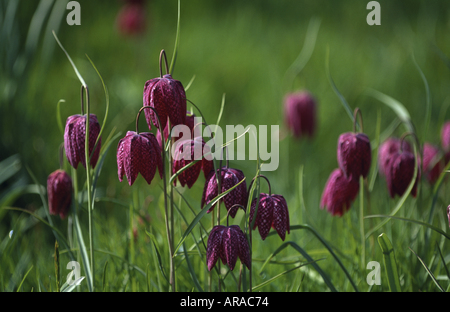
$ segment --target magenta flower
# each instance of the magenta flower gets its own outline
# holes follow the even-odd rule
[[[402,151],[398,151],[393,154],[387,166],[387,173],[386,177],[389,193],[392,199],[397,195],[402,196],[408,187],[414,175],[414,170],[416,162],[416,159],[413,153],[404,150]],[[415,183],[412,189],[411,193],[413,197],[416,197],[417,191],[417,187],[420,177],[420,169],[417,175]]]
[[[133,1],[123,6],[117,16],[116,22],[118,29],[121,34],[131,36],[138,35],[143,33],[145,29],[146,21],[145,8],[143,4],[137,1]]]
[[[160,77],[149,80],[145,83],[143,95],[143,105],[153,107],[160,119],[163,130],[166,126],[168,118],[173,126],[181,124],[185,124],[186,114],[186,97],[184,88],[180,81],[173,79],[171,75],[168,72],[167,60],[165,57],[166,69],[166,75],[162,76],[162,56],[166,57],[163,49],[160,55]],[[151,122],[157,127],[159,127],[158,118],[153,110],[145,110],[145,116],[149,129],[151,129]]]
[[[247,191],[245,180],[220,200],[224,202],[225,206],[231,217],[235,217],[238,207],[232,207],[238,204],[245,207],[247,203]],[[217,169],[217,172],[221,171],[221,193],[222,193],[233,187],[245,178],[243,172],[239,170],[226,167],[222,167],[222,169]],[[214,170],[212,170],[207,177],[202,197],[201,204],[202,208],[219,195],[218,192],[218,188],[216,176]],[[215,205],[208,210],[209,214],[214,209]]]
[[[353,179],[358,179],[361,175],[365,178],[369,173],[371,162],[371,147],[369,138],[363,133],[346,132],[348,133],[341,134],[338,140],[337,155],[338,165],[345,175],[346,177],[350,177]]]
[[[152,133],[139,133],[132,131],[128,131],[125,137],[119,141],[117,151],[117,160],[119,181],[122,182],[124,174],[126,177],[130,186],[134,183],[139,173],[143,176],[147,183],[150,184],[156,172],[157,166],[161,179],[163,172],[162,166],[163,168],[161,149],[155,137]]]
[[[331,173],[329,177],[322,195],[320,207],[322,209],[326,207],[328,212],[329,212],[334,216],[341,216],[350,209],[352,203],[355,199],[358,193],[359,189],[359,179],[353,179],[350,177],[346,177],[342,170],[338,168]]]
[[[57,215],[59,214],[62,219],[66,218],[69,212],[71,204],[72,198],[72,180],[68,174],[64,171],[59,169],[49,174],[47,181],[47,191],[48,197],[49,213],[52,215]]]
[[[381,144],[379,148],[378,155],[378,162],[379,170],[382,175],[386,177],[388,173],[386,172],[388,163],[391,159],[392,155],[399,151],[400,151],[400,145],[401,140],[395,137],[391,137]],[[407,141],[403,140],[402,146],[403,150],[413,153],[410,145]]]
[[[86,124],[86,115],[78,115],[68,116],[66,123],[64,137],[64,146],[69,164],[77,170],[78,163],[81,163],[86,168],[85,153],[85,142],[86,132],[85,128]],[[93,169],[95,167],[98,160],[101,147],[101,136],[98,140],[98,143],[93,155],[92,154],[97,138],[100,132],[100,125],[95,114],[90,114],[89,123],[89,153],[91,156],[90,163]]]
[[[211,271],[219,258],[221,259],[223,264],[228,264],[230,271],[234,269],[238,256],[242,263],[246,265],[250,269],[251,262],[249,244],[244,234],[238,225],[227,226],[219,225],[213,228],[210,233],[207,244],[207,255],[206,255],[208,270]]]
[[[185,170],[176,177],[184,188],[186,184],[190,189],[198,178],[201,170],[203,170],[205,178],[207,178],[210,172],[214,170],[214,165],[212,159],[212,154],[202,156],[210,152],[210,148],[200,136],[192,140],[186,140],[182,141],[177,144],[173,158],[173,174],[197,159],[201,159],[190,167]]]
[[[441,143],[442,147],[446,153],[447,152],[450,151],[450,121],[446,121],[448,122],[445,122],[441,130]]]
[[[423,165],[422,169],[429,183],[434,184],[439,177],[441,173],[444,168],[444,164],[438,147],[429,143],[424,143],[423,154]]]
[[[304,136],[313,137],[316,129],[316,101],[308,91],[300,91],[300,92],[292,93],[286,95],[284,101],[284,109],[285,121],[289,129],[296,138]]]
[[[265,240],[271,228],[275,229],[279,236],[284,242],[286,233],[290,234],[290,228],[289,213],[286,200],[280,195],[271,195],[264,193],[260,194],[258,209],[256,210],[256,206],[257,198],[252,201],[249,222],[251,224],[256,211],[256,218],[253,228],[254,231],[257,226],[262,240]]]

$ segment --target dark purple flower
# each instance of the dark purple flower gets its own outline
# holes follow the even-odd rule
[[[448,121],[444,123],[444,124],[441,131],[441,145],[445,152],[450,151],[450,121]]]
[[[246,182],[244,181],[235,188],[229,193],[223,197],[222,201],[223,201],[227,210],[232,218],[234,218],[239,207],[238,206],[234,207],[233,206],[238,204],[246,207],[247,201],[247,191]],[[245,178],[243,172],[237,169],[222,167],[222,169],[217,169],[217,172],[221,171],[221,193],[222,193],[233,187]],[[219,195],[218,192],[218,188],[216,176],[214,170],[212,170],[206,179],[201,204],[202,208]],[[208,210],[208,213],[214,209],[215,205]]]
[[[79,162],[86,168],[85,155],[85,140],[86,132],[85,128],[86,124],[86,115],[77,115],[69,116],[66,122],[64,137],[64,146],[69,164],[76,169]],[[90,114],[89,123],[89,154],[91,155],[95,145],[98,136],[100,132],[100,125],[95,114]],[[90,160],[90,164],[94,169],[98,160],[101,147],[101,137],[100,137],[96,148]]]
[[[161,149],[155,137],[152,133],[137,133],[133,131],[128,131],[125,137],[119,141],[117,151],[118,176],[121,183],[125,174],[130,186],[135,182],[139,172],[143,176],[147,183],[150,184],[156,172],[157,166],[161,179],[163,174],[162,165],[163,167],[162,160]]]
[[[144,5],[135,1],[136,3],[131,2],[123,6],[120,11],[117,17],[116,21],[118,29],[121,34],[130,36],[142,34],[145,30],[146,20],[145,10]]]
[[[62,219],[66,218],[69,212],[71,204],[72,198],[72,180],[70,177],[65,171],[58,169],[49,175],[47,181],[47,191],[48,197],[49,213],[52,215],[57,215],[59,214]]]
[[[369,173],[371,162],[371,147],[369,138],[364,133],[360,133],[346,132],[348,133],[341,134],[338,140],[337,153],[338,165],[345,175],[346,177],[350,177],[353,179],[359,179],[361,174],[365,179]]]
[[[304,136],[313,137],[316,129],[316,101],[308,91],[300,91],[300,92],[292,93],[286,95],[284,101],[284,109],[285,121],[289,129],[296,138]]]
[[[186,98],[185,91],[180,81],[173,79],[169,73],[161,77],[156,78],[146,81],[143,94],[143,102],[144,106],[150,106],[155,109],[161,121],[162,127],[164,130],[169,117],[172,127],[181,124],[185,124],[186,114]],[[153,110],[145,110],[145,116],[150,130],[152,122],[156,127],[159,127],[158,120]]]
[[[394,153],[400,151],[401,140],[395,137],[391,137],[381,144],[378,151],[378,162],[379,170],[382,175],[386,177],[387,175],[386,169],[389,161]],[[402,147],[404,151],[412,152],[411,146],[407,141],[403,140]]]
[[[265,240],[271,228],[275,229],[282,240],[284,241],[286,233],[290,234],[290,228],[289,213],[286,200],[280,195],[270,195],[262,192],[260,195],[258,208],[256,212],[256,219],[252,230],[255,230],[257,226],[262,240]],[[251,225],[255,213],[257,198],[252,201],[249,222]]]
[[[414,170],[416,162],[416,159],[413,153],[404,150],[403,152],[399,151],[395,152],[391,157],[391,159],[388,163],[387,168],[387,173],[386,177],[388,188],[391,198],[394,198],[396,194],[402,196],[408,187],[414,175]],[[413,197],[416,197],[417,191],[417,187],[420,177],[420,169],[417,175],[415,183],[412,189],[411,193]]]
[[[214,165],[212,159],[212,154],[202,156],[210,152],[210,148],[200,136],[192,140],[185,140],[177,143],[173,158],[173,174],[197,159],[201,159],[193,165],[185,170],[176,177],[184,188],[186,184],[190,189],[198,178],[201,170],[203,170],[205,178],[207,177],[210,172],[214,170]]]
[[[331,173],[329,177],[322,195],[320,208],[322,209],[326,207],[328,211],[334,216],[336,215],[341,216],[350,209],[352,203],[355,199],[358,193],[359,189],[359,179],[354,179],[345,176],[341,169],[337,168]]]
[[[218,225],[213,228],[210,233],[207,244],[207,264],[209,272],[213,268],[219,258],[221,259],[223,264],[228,264],[230,271],[234,269],[238,256],[241,261],[244,264],[250,269],[251,262],[250,255],[250,251],[247,239],[239,226],[235,225],[228,226]]]
[[[422,170],[427,179],[429,183],[434,184],[439,177],[441,173],[444,168],[444,164],[440,151],[438,147],[429,143],[424,143],[423,154],[423,164]]]
[[[195,120],[196,116],[192,113],[188,111],[186,115],[185,122],[184,124],[188,127],[191,133],[191,138],[192,138],[194,134],[193,131],[194,133]],[[166,125],[164,129],[164,134],[165,140],[167,140],[169,136],[168,122]],[[159,128],[158,127],[156,136],[159,144],[161,145],[161,136]],[[173,138],[177,138],[175,135]],[[180,135],[182,135],[181,132]]]

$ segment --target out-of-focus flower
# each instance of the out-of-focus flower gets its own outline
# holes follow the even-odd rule
[[[86,121],[86,115],[78,115],[69,116],[66,121],[64,137],[64,147],[68,161],[72,167],[77,168],[79,161],[86,168],[85,153]],[[96,116],[96,115],[90,113],[89,122],[89,154],[91,155],[101,128]],[[90,164],[94,169],[98,160],[101,147],[101,137],[100,137],[96,148],[90,160]]]
[[[306,91],[299,91],[299,92],[287,94],[284,100],[284,115],[287,126],[292,133],[294,137],[299,138],[305,136],[310,137],[314,136],[316,128],[316,101],[310,93]]]
[[[386,177],[387,175],[386,169],[389,162],[392,156],[396,152],[400,151],[400,147],[401,141],[399,138],[391,137],[381,144],[379,148],[378,155],[378,162],[379,170],[382,175]],[[407,141],[403,140],[402,146],[403,150],[407,151],[412,153],[411,145]]]
[[[65,171],[58,169],[49,175],[47,181],[47,189],[49,209],[49,213],[52,215],[57,215],[59,214],[62,219],[66,218],[69,212],[71,204],[72,198],[72,179]]]
[[[331,213],[334,217],[335,215],[341,216],[350,209],[352,203],[355,199],[358,193],[359,189],[359,179],[352,179],[352,177],[346,177],[342,170],[340,168],[336,168],[330,175],[327,182],[322,195],[320,208],[322,209],[326,207],[327,211]]]
[[[155,137],[152,133],[137,133],[133,131],[128,131],[125,137],[118,142],[117,154],[118,176],[121,183],[125,174],[130,186],[135,182],[139,172],[143,176],[147,183],[150,184],[156,172],[157,166],[161,179],[163,173],[162,166],[163,168],[161,149]]]
[[[141,1],[135,1],[127,4],[122,7],[118,14],[116,19],[117,27],[120,33],[124,35],[131,36],[138,35],[142,34],[145,30],[146,25],[146,21],[145,8]]]
[[[388,163],[386,170],[387,174],[386,177],[389,193],[392,199],[397,195],[402,196],[408,187],[411,182],[414,175],[414,171],[416,163],[416,159],[413,153],[404,150],[395,152]],[[411,191],[412,196],[416,198],[418,183],[420,179],[420,167],[418,166],[419,171],[416,176],[416,180]]]
[[[214,266],[219,258],[221,259],[223,264],[227,264],[232,271],[235,266],[238,256],[241,261],[244,264],[250,269],[251,262],[250,255],[250,251],[247,239],[239,226],[235,225],[228,226],[218,225],[213,228],[210,233],[207,244],[207,252],[206,259],[209,272]]]
[[[422,166],[423,173],[429,182],[430,184],[434,184],[439,177],[445,165],[444,164],[441,153],[438,147],[429,143],[424,143],[423,152],[423,161]]]
[[[247,191],[246,182],[244,181],[222,198],[227,210],[233,219],[237,213],[238,207],[232,207],[238,204],[245,207],[247,203]],[[229,168],[224,166],[222,169],[217,169],[217,172],[221,171],[221,193],[225,192],[246,178],[241,170]],[[207,176],[202,197],[201,204],[202,208],[219,195],[217,181],[215,173],[213,169]],[[213,205],[208,211],[208,213],[214,209],[215,205]]]
[[[253,221],[253,217],[256,210],[256,217],[253,229],[254,231],[257,226],[262,240],[266,238],[269,233],[271,227],[276,230],[281,239],[284,241],[286,233],[290,234],[290,228],[289,213],[286,200],[282,195],[270,195],[262,192],[260,195],[258,208],[256,209],[257,197],[252,201],[249,221],[250,225]]]
[[[201,159],[193,165],[185,170],[176,177],[184,188],[186,184],[190,189],[198,178],[201,170],[203,170],[205,178],[207,178],[210,172],[214,170],[214,165],[212,159],[212,154],[206,155],[210,150],[209,146],[204,141],[200,136],[192,140],[186,140],[182,141],[177,144],[173,158],[173,174],[197,159]]]
[[[361,175],[365,178],[369,173],[371,162],[371,147],[369,138],[363,133],[346,132],[348,133],[341,134],[338,140],[337,153],[337,158],[339,166],[345,175],[347,177],[358,180]]]
[[[447,208],[447,215],[449,223],[449,228],[450,226],[450,204]]]

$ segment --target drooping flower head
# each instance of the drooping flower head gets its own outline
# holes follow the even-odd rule
[[[199,160],[195,164],[181,172],[177,177],[180,183],[184,187],[186,184],[190,189],[198,178],[201,170],[203,170],[205,178],[207,178],[210,172],[214,172],[214,165],[212,159],[212,154],[204,155],[210,152],[210,148],[201,137],[196,137],[195,139],[180,141],[177,144],[173,158],[173,174],[174,174],[184,167],[188,165],[195,160]]]
[[[133,36],[142,34],[145,30],[146,22],[145,8],[142,1],[130,1],[121,8],[117,16],[116,21],[117,27],[120,33],[127,36]]]
[[[238,204],[245,207],[247,202],[247,191],[246,182],[244,181],[221,199],[224,203],[227,210],[232,218],[234,218],[239,207],[232,207]],[[229,168],[228,166],[225,166],[220,169],[217,169],[217,173],[221,176],[221,193],[225,192],[246,178],[241,170]],[[202,197],[201,204],[202,209],[206,205],[210,203],[213,199],[219,195],[218,190],[218,186],[215,172],[213,169],[207,176]],[[208,210],[208,214],[214,209],[215,205]]]
[[[301,92],[291,93],[286,95],[284,101],[284,109],[285,121],[288,128],[297,139],[304,136],[310,137],[314,136],[316,128],[316,101],[310,93],[306,91],[299,91]]]
[[[249,244],[244,234],[238,225],[227,226],[219,225],[212,229],[209,235],[207,245],[207,252],[206,259],[209,272],[215,265],[218,259],[221,259],[223,264],[227,264],[232,271],[235,266],[238,256],[241,261],[244,264],[250,269],[251,264]]]
[[[76,169],[80,162],[86,168],[85,153],[86,123],[86,115],[78,115],[69,116],[66,122],[64,136],[64,146],[69,164]],[[98,160],[101,147],[101,136],[99,139],[95,150],[93,154],[92,153],[93,150],[101,129],[98,121],[96,115],[90,113],[89,122],[89,154],[92,155],[90,162],[92,168],[95,168]]]
[[[359,176],[367,177],[370,169],[371,161],[371,147],[369,138],[363,133],[358,133],[346,132],[348,133],[341,134],[338,140],[337,154],[337,158],[339,166],[346,176],[355,179],[359,179]]]
[[[333,170],[328,179],[322,195],[320,207],[323,209],[326,207],[327,211],[331,213],[334,216],[341,216],[350,209],[352,203],[355,199],[358,193],[359,189],[359,179],[353,179],[350,177],[346,177],[342,170],[339,168]]]
[[[62,219],[66,218],[69,212],[71,204],[72,198],[72,180],[68,174],[64,171],[59,169],[49,174],[47,181],[47,193],[48,197],[49,213],[52,215],[57,215],[59,214]]]
[[[378,161],[379,171],[383,176],[387,177],[387,165],[391,158],[394,153],[400,151],[400,144],[402,144],[403,150],[408,151],[412,153],[412,149],[410,144],[405,140],[401,141],[400,139],[395,137],[391,137],[381,144],[378,151]]]
[[[445,165],[443,161],[441,153],[438,147],[429,143],[424,143],[423,152],[423,157],[422,170],[425,176],[430,184],[434,184],[439,177]]]
[[[167,120],[169,119],[172,125],[185,124],[186,112],[186,97],[184,88],[180,81],[173,79],[169,72],[166,58],[165,57],[166,69],[166,75],[162,76],[162,56],[166,57],[164,50],[162,50],[160,56],[160,77],[154,78],[145,83],[143,95],[143,105],[153,107],[159,115],[163,130],[166,126]],[[159,127],[159,123],[154,111],[152,110],[146,110],[145,115],[147,123],[151,130],[151,122],[157,127]]]
[[[412,180],[414,176],[414,171],[416,164],[416,158],[413,153],[404,150],[402,151],[398,151],[393,154],[387,166],[387,172],[386,179],[390,196],[394,199],[395,195],[402,196],[407,189]],[[417,188],[420,177],[420,167],[418,165],[418,171],[415,182],[411,191],[412,196],[416,197],[417,192]]]

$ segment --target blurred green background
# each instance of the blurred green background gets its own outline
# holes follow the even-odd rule
[[[263,173],[270,179],[273,193],[285,195],[291,212],[291,224],[309,223],[315,226],[325,238],[344,249],[348,238],[339,235],[347,223],[358,218],[353,209],[345,218],[334,218],[319,208],[321,193],[329,175],[336,166],[336,145],[339,134],[352,130],[352,123],[331,86],[326,71],[327,50],[333,80],[352,108],[361,107],[365,132],[371,139],[375,139],[378,114],[381,118],[381,132],[395,121],[396,117],[392,110],[366,93],[369,87],[395,98],[408,109],[420,140],[439,145],[441,125],[448,117],[450,70],[446,55],[450,55],[450,6],[448,1],[378,1],[381,6],[381,26],[369,26],[366,22],[368,1],[355,0],[333,1],[296,1],[280,0],[236,1],[181,0],[179,47],[173,77],[186,85],[195,76],[186,96],[199,107],[209,124],[214,124],[219,113],[222,96],[227,94],[221,125],[280,125],[280,163],[277,171]],[[65,1],[36,1],[0,0],[1,29],[0,106],[1,125],[0,161],[17,154],[15,174],[0,185],[3,200],[14,190],[33,183],[26,166],[45,187],[47,175],[59,167],[59,146],[64,140],[57,123],[57,102],[63,98],[60,115],[64,123],[68,116],[80,113],[80,84],[69,62],[51,34],[53,28],[90,88],[91,110],[102,124],[105,113],[105,97],[101,81],[86,56],[94,62],[109,91],[110,107],[104,138],[115,128],[123,137],[128,130],[133,130],[137,112],[142,105],[142,92],[145,81],[159,76],[158,59],[161,49],[165,49],[170,61],[174,48],[177,25],[177,1],[145,0],[145,33],[137,36],[125,36],[118,31],[116,19],[125,1],[81,1],[81,25],[69,26],[66,21]],[[52,268],[53,234],[42,224],[31,224],[24,214],[2,211],[0,215],[0,242],[6,247],[8,233],[13,228],[21,229],[22,239],[9,249],[10,259],[4,262],[2,280],[3,289],[10,290],[17,286],[17,278],[8,276],[23,276],[30,261],[36,266]],[[156,203],[160,197],[162,181],[157,176],[149,187],[140,176],[132,187],[118,181],[115,152],[118,138],[108,152],[98,184],[97,196],[130,202],[134,190],[139,190],[142,214],[161,221]],[[318,104],[317,135],[312,139],[295,140],[288,133],[283,121],[283,98],[286,93],[306,88],[316,97]],[[96,203],[97,246],[120,254],[126,251],[127,209],[111,203]],[[285,83],[283,76],[302,50],[308,26],[312,17],[321,21],[314,50],[307,64],[291,83]],[[389,198],[384,180],[377,178],[373,195],[379,201],[372,204],[372,213],[388,213],[397,203]],[[24,192],[10,201],[7,205],[38,211],[42,204],[37,194]],[[191,190],[180,189],[194,208],[199,208],[205,178],[201,176]],[[423,81],[413,59],[413,54],[430,87],[432,103],[430,128],[425,132],[426,93]],[[301,243],[305,249],[321,251],[314,239],[304,233],[294,232],[287,239]],[[264,258],[280,243],[278,236],[272,236],[258,246],[255,257]],[[249,182],[255,174],[255,161],[231,161],[230,166],[243,170]],[[299,192],[299,168],[303,168],[303,198]],[[305,289],[322,290],[321,285],[304,284]],[[68,223],[55,218],[55,223],[64,230]],[[150,247],[147,242],[141,245],[142,258]],[[141,117],[139,130],[146,131],[145,119]],[[270,290],[286,290],[283,282]],[[399,127],[393,134],[400,136],[405,129]],[[28,223],[28,228],[18,227],[19,222]],[[335,281],[344,291],[348,285]],[[144,241],[144,226],[138,230]],[[424,193],[430,192],[430,187],[424,184]],[[99,271],[106,259],[99,260]],[[42,269],[41,276],[52,274]],[[335,278],[344,280],[341,271]],[[139,258],[144,268],[147,260]],[[306,204],[302,211],[300,198]],[[336,264],[328,264],[337,271]]]

